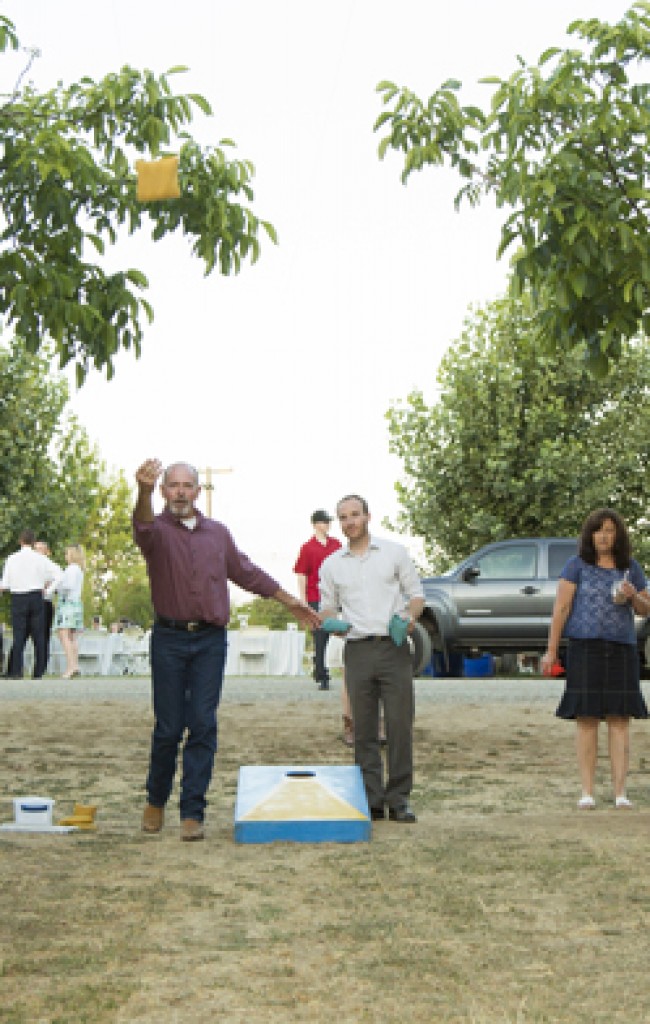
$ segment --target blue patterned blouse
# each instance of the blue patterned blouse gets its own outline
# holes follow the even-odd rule
[[[633,610],[629,604],[616,605],[612,598],[612,585],[624,578],[624,570],[604,568],[587,563],[578,556],[574,556],[566,563],[559,577],[577,585],[571,611],[564,627],[564,636],[575,639],[600,639],[634,645],[636,641]],[[638,591],[646,589],[645,574],[638,563],[631,559],[628,579]]]

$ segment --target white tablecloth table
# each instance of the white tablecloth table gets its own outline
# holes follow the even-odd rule
[[[298,676],[304,674],[305,633],[298,630],[264,630],[247,629],[229,631],[225,675]],[[149,636],[135,637],[128,634],[86,630],[79,635],[79,669],[82,676],[117,676],[125,674],[148,674],[150,670],[149,655]],[[65,670],[65,657],[58,636],[53,634],[50,643],[50,656],[47,675],[60,676]],[[31,674],[33,659],[32,645],[30,641],[26,644],[24,670],[26,676]],[[11,644],[11,637],[5,633],[5,644]]]
[[[343,668],[343,654],[345,645],[345,641],[339,636],[334,635],[330,635],[326,650],[326,664],[329,669],[336,669]]]
[[[236,675],[298,676],[304,674],[303,660],[305,648],[305,633],[297,630],[263,630],[246,629],[228,631],[228,646],[225,675]]]
[[[121,662],[121,657],[130,640],[122,634],[89,630],[81,633],[78,639],[79,661],[79,670],[82,675],[99,675],[106,676],[123,674],[124,666]],[[65,670],[65,657],[58,636],[52,635],[50,643],[50,658],[48,668],[48,674],[61,675]]]
[[[297,630],[231,630],[228,634],[228,646],[225,671],[226,676],[304,676],[305,634]],[[147,675],[150,670],[148,636],[134,637],[124,633],[103,633],[87,630],[79,636],[79,670],[83,676]],[[58,637],[52,636],[50,643],[50,656],[47,675],[60,676],[66,669],[66,661]],[[31,671],[31,643],[26,651],[26,674]]]

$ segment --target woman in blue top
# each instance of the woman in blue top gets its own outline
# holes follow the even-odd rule
[[[577,749],[582,791],[579,808],[590,809],[596,806],[593,793],[597,758],[598,725],[601,720],[607,720],[612,780],[616,807],[630,807],[626,792],[626,780],[629,764],[629,719],[649,717],[639,683],[639,660],[633,614],[650,615],[650,599],[643,570],[630,555],[629,535],[621,516],[609,509],[599,509],[589,514],[582,528],[578,555],[570,559],[561,573],[549,633],[547,650],[542,660],[542,669],[547,672],[557,660],[560,639],[563,633],[568,639],[566,687],[556,713],[560,718],[577,720]]]

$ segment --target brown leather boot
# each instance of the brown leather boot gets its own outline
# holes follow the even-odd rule
[[[155,834],[160,832],[163,826],[164,816],[164,808],[160,807],[156,807],[147,803],[144,809],[142,820],[142,831],[148,834]]]
[[[353,719],[347,715],[343,715],[343,741],[347,747],[354,747],[354,726]]]
[[[203,823],[194,819],[187,818],[181,820],[181,840],[186,842],[195,841],[199,841],[204,839],[204,834]]]

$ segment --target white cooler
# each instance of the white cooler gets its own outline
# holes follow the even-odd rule
[[[31,796],[24,796],[13,799],[14,811],[14,821],[15,825],[32,826],[53,826],[53,808],[55,801],[50,798]]]

